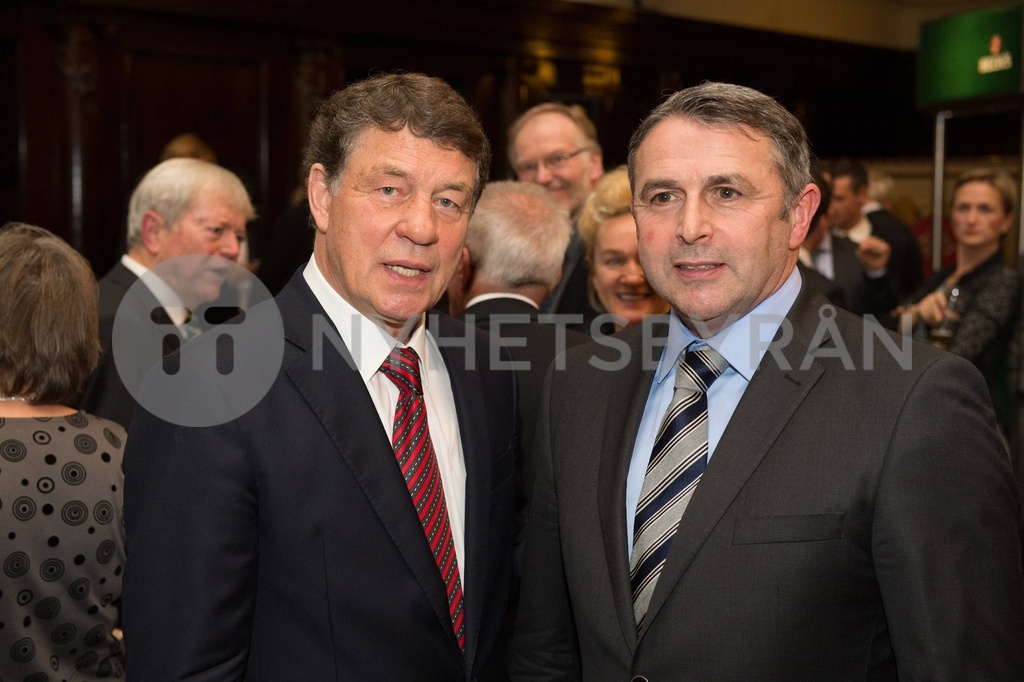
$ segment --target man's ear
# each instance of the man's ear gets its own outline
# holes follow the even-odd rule
[[[812,219],[821,199],[820,190],[814,183],[808,183],[801,192],[791,210],[791,217],[792,227],[789,240],[789,250],[797,250],[805,239]]]
[[[857,192],[857,199],[860,206],[864,206],[871,201],[869,185],[863,185]]]
[[[596,182],[601,178],[604,173],[603,160],[601,150],[597,149],[590,153],[591,159],[591,165],[589,171],[589,175],[591,182]]]
[[[454,317],[462,316],[467,298],[467,294],[472,282],[473,271],[470,262],[470,251],[464,246],[461,250],[458,263],[446,290],[448,295],[449,309],[449,314]]]
[[[471,255],[468,247],[463,246],[460,255],[460,260],[456,276],[459,280],[461,290],[464,292],[468,291],[472,283],[474,272],[471,262]]]
[[[333,197],[330,191],[328,175],[324,165],[317,163],[311,166],[307,181],[307,191],[311,215],[314,221],[318,233],[326,233],[329,223],[330,209]]]
[[[146,252],[153,256],[158,255],[161,251],[165,235],[169,228],[161,215],[153,210],[148,210],[142,215],[141,222],[141,232],[142,244]]]

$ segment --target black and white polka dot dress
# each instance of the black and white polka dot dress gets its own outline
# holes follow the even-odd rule
[[[124,560],[124,535],[122,519],[122,455],[126,432],[118,424],[81,412],[66,417],[42,418],[0,418],[0,680],[51,682],[122,678],[124,658],[120,644],[114,636]]]

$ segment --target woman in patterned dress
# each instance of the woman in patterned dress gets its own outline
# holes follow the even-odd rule
[[[1021,278],[1016,268],[1005,265],[1002,252],[1003,237],[1015,223],[1017,212],[1016,182],[1005,172],[980,168],[967,171],[958,178],[954,186],[951,207],[951,224],[956,243],[956,262],[927,279],[903,307],[899,308],[901,330],[911,323],[916,338],[944,348],[969,360],[980,369],[988,384],[1001,426],[1007,431],[1012,418],[1014,392],[1009,386],[1010,352],[1020,316]]]
[[[0,579],[0,679],[34,682],[123,678],[123,653],[116,635],[124,553],[124,538],[121,515],[123,478],[121,463],[125,432],[122,426],[70,408],[99,355],[95,281],[88,263],[65,242],[42,228],[14,223],[0,229]]]

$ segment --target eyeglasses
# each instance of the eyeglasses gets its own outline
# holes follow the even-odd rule
[[[550,171],[555,171],[561,168],[571,159],[584,152],[593,150],[594,146],[585,146],[573,152],[566,152],[551,154],[537,161],[525,162],[514,167],[515,171],[520,178],[523,179],[535,176],[541,166]]]

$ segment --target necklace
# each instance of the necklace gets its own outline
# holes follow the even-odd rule
[[[20,396],[6,396],[0,395],[0,402],[28,402],[32,399],[30,397]]]

